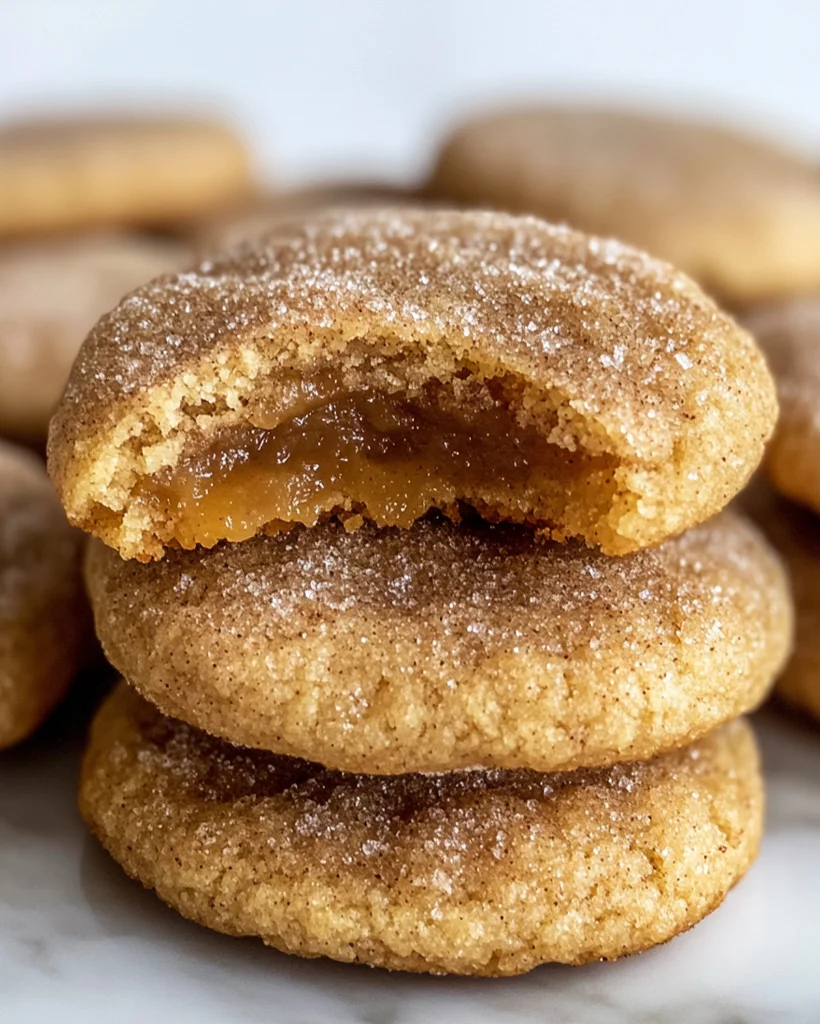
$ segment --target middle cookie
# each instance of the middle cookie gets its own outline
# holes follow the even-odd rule
[[[753,526],[730,512],[662,545],[615,560],[576,543],[558,546],[512,525],[475,528],[425,520],[406,530],[365,526],[350,534],[336,522],[200,551],[172,551],[159,563],[128,562],[97,541],[88,552],[87,580],[100,639],[110,660],[140,692],[164,712],[236,743],[312,759],[334,769],[370,773],[444,771],[472,766],[561,770],[644,758],[689,742],[757,705],[788,652],[793,618],[785,578],[777,558]]]

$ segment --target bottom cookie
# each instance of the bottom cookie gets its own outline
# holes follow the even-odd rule
[[[691,747],[643,763],[551,775],[524,771],[470,770],[440,775],[369,776],[342,774],[305,761],[237,748],[164,716],[121,683],[96,717],[82,772],[79,808],[92,830],[123,868],[188,918],[227,934],[259,937],[280,950],[308,957],[323,956],[400,970],[492,976],[518,974],[550,960],[577,965],[596,958],[613,959],[668,940],[712,911],[748,868],[756,853],[762,826],[762,786],[754,737],[745,721],[730,722]]]

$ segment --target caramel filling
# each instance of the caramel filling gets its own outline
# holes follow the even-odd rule
[[[176,466],[145,481],[139,496],[160,508],[165,544],[174,541],[185,548],[247,539],[263,529],[274,530],[296,521],[311,526],[331,514],[343,515],[354,524],[365,518],[380,524],[407,527],[433,507],[453,513],[460,501],[473,506],[490,518],[534,522],[548,527],[560,522],[563,533],[583,533],[611,507],[613,458],[570,451],[548,442],[541,430],[519,424],[508,404],[483,384],[465,403],[463,390],[434,382],[414,396],[367,391],[318,393],[309,401],[302,395],[287,415],[279,404],[267,418],[260,412],[253,417],[257,424],[228,428],[211,438],[206,448],[183,457]]]

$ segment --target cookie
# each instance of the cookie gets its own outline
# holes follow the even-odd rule
[[[250,202],[239,208],[205,220],[194,234],[196,247],[204,256],[211,252],[231,248],[250,240],[258,239],[279,225],[283,219],[301,215],[305,216],[323,209],[345,207],[396,206],[406,203],[421,202],[421,197],[411,191],[388,185],[364,182],[341,182],[320,184],[256,197]]]
[[[133,559],[160,558],[168,546],[211,546],[223,539],[238,541],[297,521],[309,526],[333,514],[406,527],[434,506],[455,515],[464,501],[490,519],[529,522],[559,539],[574,536],[619,555],[663,540],[719,511],[745,482],[760,457],[777,415],[774,387],[756,343],[685,277],[636,251],[531,219],[493,213],[409,209],[336,211],[284,224],[260,243],[204,262],[193,272],[160,279],[137,290],[99,323],[85,341],[50,432],[50,470],[71,521]]]
[[[467,203],[537,214],[590,232],[621,238],[675,264],[732,307],[820,287],[820,177],[813,162],[768,141],[709,124],[676,120],[633,112],[570,106],[546,106],[502,111],[477,118],[457,129],[442,147],[429,192]]]
[[[558,774],[490,771],[381,777],[340,774],[307,762],[235,748],[157,712],[127,688],[120,687],[97,715],[82,771],[79,808],[94,833],[123,868],[185,916],[211,928],[237,936],[257,936],[280,950],[308,957],[322,956],[409,971],[499,976],[522,973],[548,960],[576,964],[599,958],[612,959],[667,941],[715,909],[752,862],[760,840],[763,792],[753,734],[742,719],[719,729],[692,747],[640,764]]]
[[[86,576],[99,637],[110,660],[142,694],[168,713],[236,743],[312,759],[334,769],[373,773],[443,771],[474,766],[555,770],[641,759],[689,742],[761,701],[790,648],[792,615],[787,583],[777,558],[749,522],[726,513],[662,546],[614,559],[579,545],[539,541],[526,527],[475,527],[423,521],[406,530],[365,526],[352,533],[335,523],[197,552],[176,551],[149,565],[126,560],[97,541],[90,547]]]
[[[248,154],[239,138],[226,126],[212,121],[176,117],[146,118],[122,116],[12,122],[0,127],[0,237],[102,226],[146,225],[157,226],[168,225],[209,212],[242,199],[253,186]]]
[[[820,513],[820,294],[811,297],[758,309],[747,315],[746,324],[755,335],[768,358],[778,389],[781,411],[774,437],[766,453],[765,468],[769,478],[778,491]]]
[[[98,235],[67,239],[0,245],[0,434],[31,442],[45,443],[49,420],[57,405],[83,339],[100,315],[116,304],[126,292],[169,269],[178,269],[188,260],[185,247],[166,241],[123,235]]]
[[[8,747],[29,735],[59,701],[86,656],[91,640],[91,625],[81,579],[83,539],[68,523],[39,460],[29,452],[0,442],[0,748]]]
[[[820,521],[809,512],[780,498],[760,480],[743,495],[743,506],[757,521],[781,556],[789,576],[794,598],[795,614],[795,635],[793,652],[776,684],[776,693],[789,703],[811,714],[820,720]]]

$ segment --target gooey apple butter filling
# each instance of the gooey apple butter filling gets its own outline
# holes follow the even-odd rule
[[[407,527],[433,507],[455,516],[459,503],[470,505],[488,518],[531,522],[548,528],[560,523],[562,533],[587,535],[612,505],[616,457],[573,450],[548,442],[544,426],[521,425],[500,382],[431,381],[413,392],[322,388],[310,402],[301,396],[289,406],[279,401],[271,410],[255,409],[246,424],[218,429],[199,450],[185,451],[177,464],[141,481],[138,491],[141,500],[158,507],[165,525],[163,541],[187,548],[248,539],[261,530],[272,532],[296,522],[311,526],[330,515],[340,515],[351,527],[367,518],[379,525]]]

